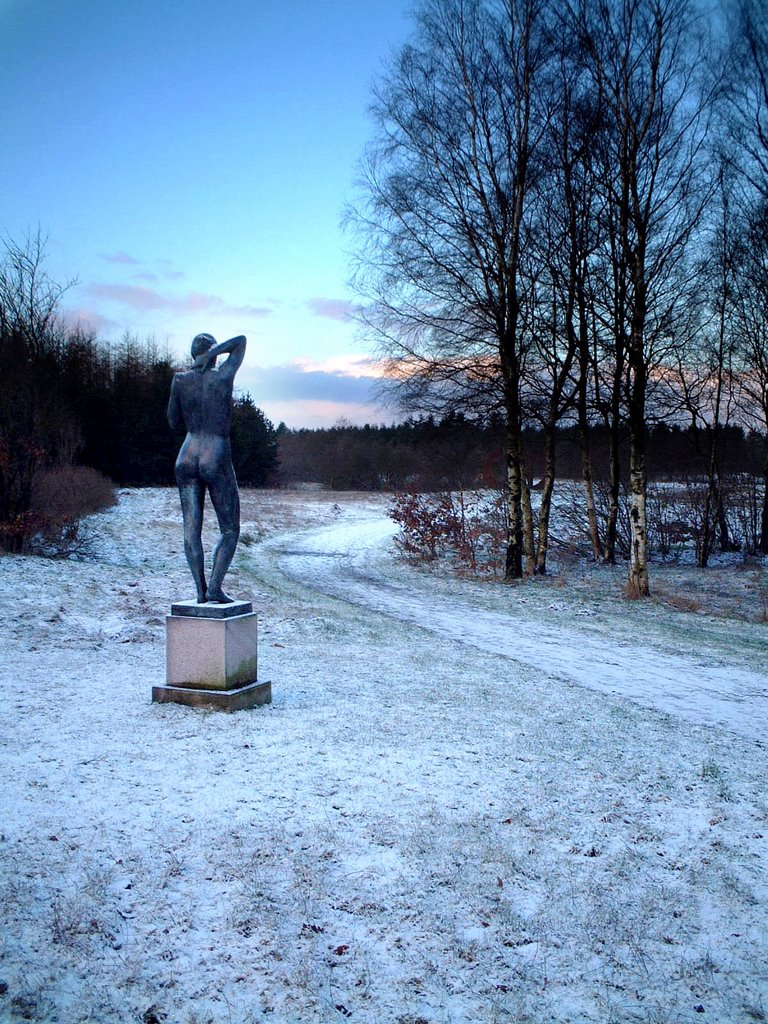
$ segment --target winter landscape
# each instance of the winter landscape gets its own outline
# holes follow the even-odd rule
[[[4,556],[0,568],[7,603],[2,622],[3,719],[0,842],[0,1020],[16,1021],[229,1024],[353,1021],[421,1024],[497,1022],[751,1022],[768,1018],[766,723],[768,692],[764,567],[741,559],[703,571],[680,565],[654,567],[652,600],[623,599],[624,568],[573,566],[563,554],[546,579],[511,585],[463,578],[444,565],[410,566],[397,553],[385,495],[244,491],[242,539],[229,580],[233,593],[252,600],[260,618],[259,678],[273,682],[272,705],[231,715],[150,703],[151,686],[164,680],[165,618],[172,600],[190,596],[175,490],[122,490],[118,506],[92,518],[90,554],[77,561]]]
[[[327,0],[323,3],[0,0],[3,219],[0,223],[0,628],[0,1024],[720,1024],[768,1023],[768,29],[765,0]],[[195,681],[244,684],[217,696],[241,704],[272,691],[272,703],[231,713],[152,700]],[[253,680],[255,619],[229,614],[227,594],[252,604],[258,617],[259,680]],[[203,557],[200,515],[205,490],[219,517],[207,523]],[[174,602],[193,601],[184,624],[166,621]],[[209,657],[226,631],[226,672]]]

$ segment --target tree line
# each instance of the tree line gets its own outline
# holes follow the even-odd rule
[[[430,415],[389,425],[354,426],[343,421],[328,429],[288,429],[282,424],[278,431],[279,470],[275,481],[285,487],[314,483],[331,490],[438,492],[456,490],[499,489],[504,486],[504,423],[497,417],[485,422],[454,412],[439,418]],[[650,481],[700,483],[707,479],[710,435],[706,427],[660,422],[648,425],[646,440]],[[723,479],[762,476],[766,442],[765,434],[732,423],[722,428],[720,465]],[[562,423],[556,428],[555,473],[558,480],[580,481],[583,467],[579,425]],[[544,431],[532,424],[522,430],[527,457],[527,486],[532,490],[541,490],[546,472],[548,439]],[[591,431],[593,477],[596,484],[604,487],[610,479],[612,437],[606,427],[596,423]],[[627,467],[629,455],[629,436],[625,429],[618,438],[619,461]],[[621,486],[628,491],[626,474]]]
[[[628,591],[637,596],[649,594],[647,498],[652,420],[689,423],[703,469],[705,520],[701,565],[714,546],[724,498],[725,450],[733,423],[765,437],[768,419],[768,31],[759,3],[737,0],[709,12],[690,0],[423,0],[417,5],[415,33],[381,77],[374,96],[375,134],[362,162],[358,200],[348,216],[357,239],[355,283],[366,300],[359,312],[406,409],[501,418],[508,519],[505,565],[507,579],[546,571],[550,516],[563,423],[578,431],[586,518],[594,557],[615,562],[623,480],[628,482],[631,534]],[[607,443],[608,513],[600,522],[595,491],[596,432]],[[768,450],[763,450],[760,550],[768,552]],[[530,463],[542,458],[542,492],[536,516],[530,497]],[[529,428],[535,425],[544,441],[543,456],[531,448]]]

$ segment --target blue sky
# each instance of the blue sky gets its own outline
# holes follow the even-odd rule
[[[339,226],[344,203],[351,197],[356,165],[373,128],[367,113],[372,83],[387,57],[407,39],[411,28],[408,0],[61,0],[0,0],[0,118],[3,125],[0,182],[4,234],[18,241],[39,228],[47,236],[48,270],[58,280],[79,279],[65,296],[67,312],[97,327],[100,337],[116,341],[126,332],[155,338],[181,357],[194,334],[206,330],[220,339],[244,332],[250,347],[237,382],[271,418],[295,426],[325,425],[344,415],[354,422],[378,422],[395,416],[373,405],[367,345],[349,319],[347,247],[352,243]]]

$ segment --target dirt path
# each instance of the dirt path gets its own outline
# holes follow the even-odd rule
[[[605,634],[584,632],[483,608],[473,603],[470,595],[447,598],[431,590],[423,576],[408,582],[388,577],[385,553],[396,528],[382,514],[368,508],[355,522],[344,521],[299,535],[277,547],[277,563],[284,574],[310,588],[428,630],[449,639],[535,667],[547,673],[599,691],[621,695],[640,704],[702,724],[719,726],[754,740],[764,740],[768,723],[768,675],[743,669],[737,665],[714,665],[704,654],[672,655],[646,644],[608,643]]]

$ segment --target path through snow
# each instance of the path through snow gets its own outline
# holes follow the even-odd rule
[[[593,689],[623,696],[642,705],[683,717],[693,723],[719,725],[750,739],[764,740],[768,723],[768,674],[753,672],[737,665],[714,665],[704,652],[676,656],[649,646],[612,641],[610,637],[582,632],[516,615],[512,608],[505,614],[476,605],[470,593],[454,592],[449,599],[419,585],[417,578],[405,583],[386,572],[392,561],[385,556],[397,528],[380,510],[361,509],[362,519],[340,522],[292,537],[278,549],[278,564],[285,574],[311,588],[490,653],[500,655]]]

